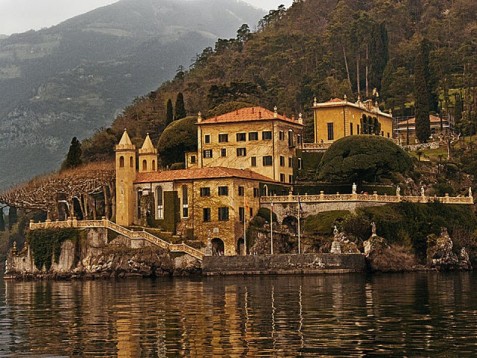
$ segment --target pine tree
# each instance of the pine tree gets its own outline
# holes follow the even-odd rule
[[[5,231],[5,223],[3,211],[3,208],[0,208],[0,232]]]
[[[77,167],[82,164],[81,156],[82,154],[81,144],[79,140],[75,137],[73,137],[67,156],[65,160],[62,165],[62,169],[66,169],[73,168]]]
[[[184,98],[182,92],[179,92],[177,96],[177,97],[175,105],[175,117],[174,119],[176,120],[184,118],[187,116],[184,102]]]
[[[416,136],[421,143],[426,143],[431,133],[430,129],[429,106],[429,94],[428,85],[426,79],[426,73],[428,70],[426,67],[427,63],[425,59],[425,51],[422,45],[421,48],[415,60],[414,73],[415,109],[416,107]]]
[[[174,117],[173,107],[171,99],[170,98],[167,102],[166,109],[166,126],[170,124],[173,121]]]

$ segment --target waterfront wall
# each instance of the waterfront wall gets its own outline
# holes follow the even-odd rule
[[[221,256],[205,256],[202,263],[202,271],[204,275],[241,275],[264,274],[306,274],[329,273],[341,273],[362,272],[366,271],[366,265],[365,256],[361,254],[306,254],[298,255],[294,254],[235,256],[231,257]]]

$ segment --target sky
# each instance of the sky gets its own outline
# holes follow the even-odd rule
[[[57,24],[65,20],[89,11],[99,7],[108,5],[118,0],[0,0],[0,34],[8,35],[27,31],[31,29],[37,30],[45,27],[49,27]],[[293,0],[243,0],[254,6],[268,10],[275,9],[282,4],[289,8]]]

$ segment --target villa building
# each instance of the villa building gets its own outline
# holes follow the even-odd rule
[[[335,98],[323,103],[319,103],[315,100],[313,104],[314,116],[314,143],[319,144],[330,144],[339,139],[350,135],[369,134],[380,135],[387,138],[392,138],[393,130],[393,122],[392,115],[381,111],[378,105],[369,100],[363,102],[359,98],[357,102],[349,102],[346,97],[343,99]]]
[[[186,154],[186,169],[161,171],[157,169],[157,151],[147,134],[143,146],[137,151],[126,130],[116,148],[116,223],[125,226],[138,225],[160,228],[200,242],[217,254],[232,255],[242,254],[244,249],[244,224],[258,212],[260,194],[288,193],[293,182],[297,145],[301,144],[303,122],[301,116],[297,120],[280,115],[261,107],[249,107],[208,119],[198,116],[198,152]]]

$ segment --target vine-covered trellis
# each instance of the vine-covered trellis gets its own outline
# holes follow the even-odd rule
[[[12,188],[0,194],[0,202],[10,206],[27,210],[38,210],[46,212],[50,219],[56,219],[68,216],[72,216],[95,219],[99,216],[114,217],[115,213],[115,172],[113,163],[93,163],[76,168],[35,178],[28,182]]]

